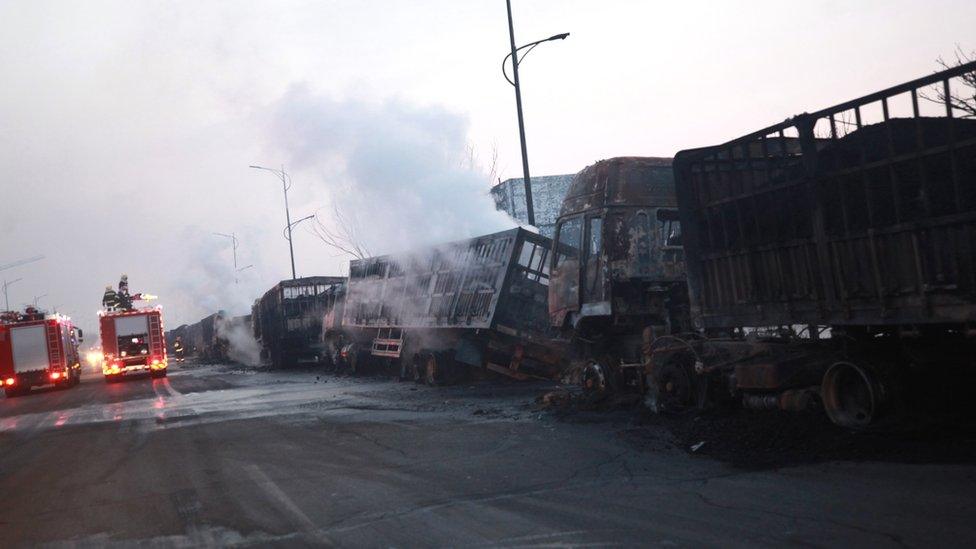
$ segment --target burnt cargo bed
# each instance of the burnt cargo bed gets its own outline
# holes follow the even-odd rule
[[[948,116],[944,105],[941,116],[921,116],[926,86],[948,82],[976,66],[972,64],[907,83],[823,111],[803,115],[719,146],[680,152],[675,159],[677,194],[683,224],[691,292],[700,306],[706,328],[803,324],[836,325],[896,325],[976,322],[976,120]],[[882,113],[869,122],[867,114]]]
[[[692,313],[707,339],[694,341],[685,351],[666,349],[654,357],[658,364],[713,400],[734,400],[746,408],[795,410],[821,406],[835,423],[858,430],[935,414],[950,400],[941,386],[959,384],[976,366],[976,120],[968,119],[951,103],[925,95],[936,85],[948,94],[976,71],[975,61],[809,114],[805,113],[721,145],[680,152],[675,159],[676,190],[683,231]],[[682,392],[664,394],[685,406],[696,402]]]
[[[398,359],[415,371],[445,370],[443,363],[458,363],[487,368],[518,377],[527,373],[549,377],[558,372],[562,354],[553,341],[554,333],[548,324],[547,301],[549,276],[548,257],[552,245],[550,239],[519,228],[410,252],[352,261],[342,321],[344,331],[358,334],[358,339],[368,345],[370,356]]]

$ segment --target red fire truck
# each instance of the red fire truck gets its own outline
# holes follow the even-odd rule
[[[82,330],[74,328],[69,318],[58,314],[45,314],[29,308],[25,313],[10,311],[0,314],[0,380],[7,398],[29,393],[32,386],[53,385],[66,388],[76,385],[80,382],[81,369],[78,345],[82,338]]]
[[[161,308],[155,307],[131,310],[99,312],[100,330],[103,358],[102,368],[105,379],[109,383],[121,380],[128,373],[147,372],[153,377],[166,377],[167,357],[163,332]]]

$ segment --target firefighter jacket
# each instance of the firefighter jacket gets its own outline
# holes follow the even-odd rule
[[[102,304],[104,307],[112,309],[118,307],[119,303],[119,299],[118,295],[114,290],[110,289],[106,289],[103,298]]]

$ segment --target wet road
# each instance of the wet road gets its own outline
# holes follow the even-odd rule
[[[638,444],[630,426],[612,421],[564,422],[532,410],[528,404],[542,386],[482,385],[431,389],[392,381],[320,378],[309,372],[259,373],[207,366],[174,371],[166,380],[135,379],[111,386],[90,375],[77,388],[0,400],[0,530],[3,546],[64,545],[257,546],[377,546],[754,545],[976,546],[976,465],[931,465],[830,463],[767,471],[744,471],[673,448],[666,433],[642,426]]]

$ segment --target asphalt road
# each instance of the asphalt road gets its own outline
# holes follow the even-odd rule
[[[938,465],[833,462],[763,471],[747,471],[675,448],[666,431],[643,426],[638,445],[631,435],[635,427],[615,420],[566,421],[532,409],[531,400],[544,386],[483,383],[471,386],[431,388],[379,379],[319,378],[312,372],[268,373],[204,366],[173,371],[166,380],[135,379],[109,386],[91,374],[77,387],[0,401],[0,545],[153,546],[503,546],[662,545],[707,546],[976,546],[976,464]]]

